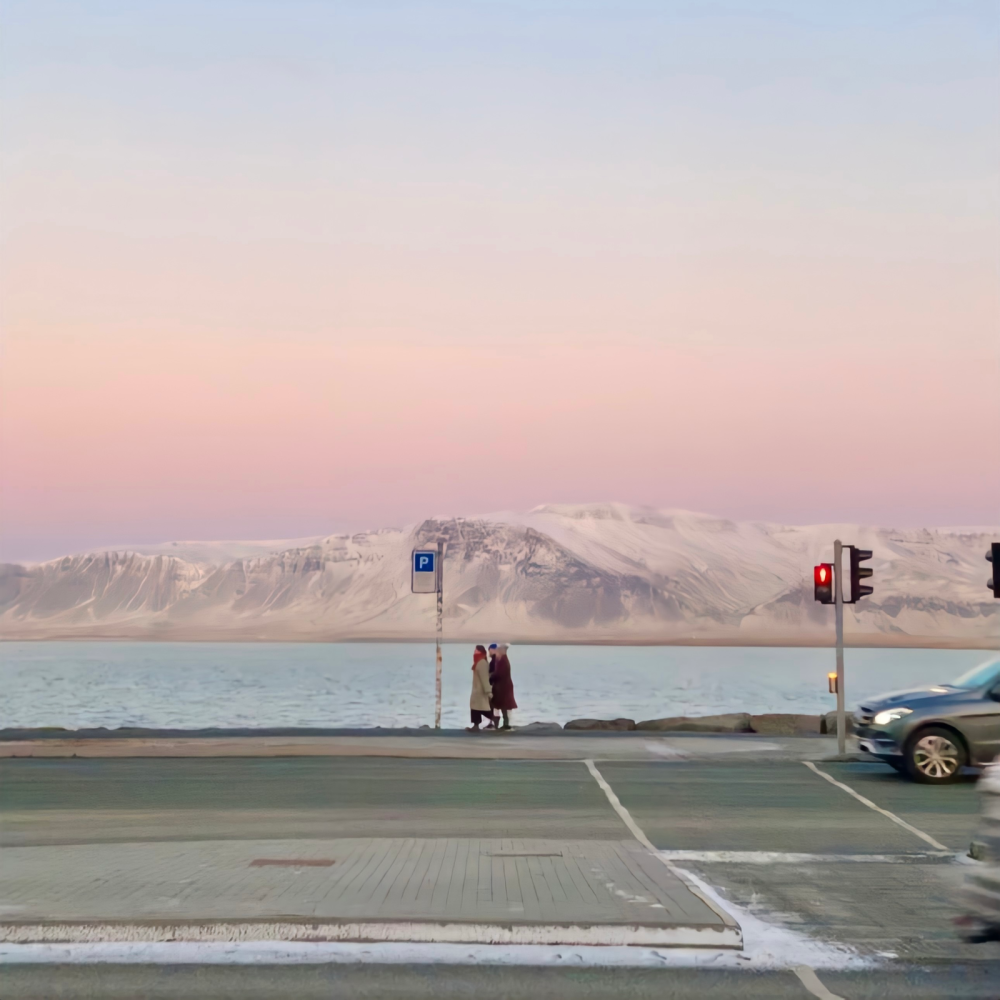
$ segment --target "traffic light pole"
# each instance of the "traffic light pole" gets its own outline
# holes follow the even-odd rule
[[[838,753],[843,756],[846,751],[846,731],[844,677],[844,622],[842,560],[842,543],[838,538],[834,543],[835,576],[834,581],[836,617],[836,665],[837,687],[837,721]]]
[[[437,561],[436,632],[435,713],[434,729],[441,729],[442,700],[442,647],[443,625],[443,543],[439,541],[437,548]]]

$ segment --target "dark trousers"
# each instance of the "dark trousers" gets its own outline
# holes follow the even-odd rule
[[[471,709],[471,721],[474,726],[478,726],[482,720],[488,722],[492,721],[492,715],[490,711],[484,711],[473,709]]]

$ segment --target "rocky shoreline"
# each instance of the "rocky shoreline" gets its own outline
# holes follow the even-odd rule
[[[662,732],[693,732],[737,734],[742,733],[791,736],[814,735],[834,735],[837,731],[836,711],[822,715],[813,715],[773,713],[757,715],[746,713],[734,713],[696,717],[669,717],[636,722],[629,719],[602,720],[594,719],[578,719],[565,723],[564,730]],[[846,730],[851,731],[851,718],[848,712]]]

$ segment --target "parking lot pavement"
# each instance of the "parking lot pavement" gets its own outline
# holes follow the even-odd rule
[[[931,787],[910,781],[886,765],[874,763],[819,763],[818,767],[882,807],[892,812],[956,851],[967,851],[974,831],[979,809],[975,774],[967,774],[957,783]]]
[[[170,842],[183,853],[185,842],[275,839],[306,842],[348,837],[476,837],[619,841],[630,836],[619,813],[582,761],[353,758],[312,758],[36,760],[0,760],[0,835],[5,846]],[[901,960],[880,978],[851,972],[841,995],[982,996],[977,970],[997,968],[1000,948],[960,944],[951,927],[963,865],[795,760],[764,760],[737,754],[689,761],[598,761],[599,771],[631,820],[661,851],[696,853],[677,863],[742,911],[824,942],[843,943],[867,955],[899,956]],[[966,849],[977,822],[975,786],[920,787],[877,765],[819,763],[819,769],[955,852]],[[656,986],[662,996],[715,995],[710,991],[687,993],[682,969]],[[801,984],[778,976],[764,995],[802,996]],[[455,980],[491,988],[489,975],[466,970]],[[948,993],[921,992],[936,976],[951,976]],[[736,995],[747,995],[765,980],[750,978]],[[909,992],[892,992],[912,974]],[[645,972],[634,980],[640,993]],[[725,859],[716,852],[741,852]]]
[[[457,836],[552,837],[572,833],[573,838],[619,839],[622,825],[585,769],[576,761],[427,760],[407,758],[309,758],[0,759],[0,845],[146,840],[284,837]],[[756,761],[741,755],[697,761],[601,761],[600,769],[656,846],[673,849],[757,850],[862,853],[926,851],[929,846],[793,761]],[[957,851],[968,849],[978,810],[974,783],[935,787],[914,785],[880,764],[822,764],[818,767]]]
[[[656,846],[667,849],[863,854],[928,852],[930,845],[822,779],[800,762],[777,762],[700,761],[694,762],[608,762],[601,765],[602,773]],[[850,785],[888,810],[897,805],[915,825],[929,819],[931,828],[948,836],[945,845],[967,849],[976,818],[977,805],[973,786],[930,787],[913,785],[884,765],[818,764],[819,769]]]
[[[306,758],[52,759],[0,760],[0,846],[175,840],[364,837],[521,837],[619,840],[624,828],[583,766],[573,761],[426,760],[405,758]]]
[[[681,861],[740,906],[765,911],[773,918],[823,940],[839,941],[869,953],[924,959],[983,958],[994,946],[969,946],[957,940],[953,925],[964,867],[951,857],[937,857],[929,843],[800,764],[784,763],[739,767],[710,763],[613,763],[602,764],[602,772],[633,816],[658,848],[694,852]],[[966,852],[977,823],[978,805],[973,784],[937,787],[913,784],[883,765],[828,763],[819,769],[955,852]],[[745,859],[712,858],[712,852],[742,852]],[[780,856],[789,852],[805,855],[790,863]]]

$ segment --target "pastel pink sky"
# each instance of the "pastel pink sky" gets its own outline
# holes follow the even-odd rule
[[[638,5],[626,19],[611,7],[567,20],[485,6],[475,15],[428,5],[399,21],[376,5],[338,14],[295,3],[256,6],[249,26],[212,12],[195,39],[176,22],[199,8],[152,4],[141,16],[123,4],[111,30],[81,14],[53,28],[38,4],[8,6],[7,44],[19,57],[4,72],[2,315],[3,558],[31,560],[105,544],[186,538],[291,537],[561,502],[618,500],[779,522],[862,521],[899,525],[998,524],[1000,396],[996,56],[979,38],[998,26],[985,6],[965,20],[853,25],[864,5],[835,25],[763,13],[705,24]],[[341,60],[310,45],[324,30]],[[762,45],[770,60],[732,60]]]

